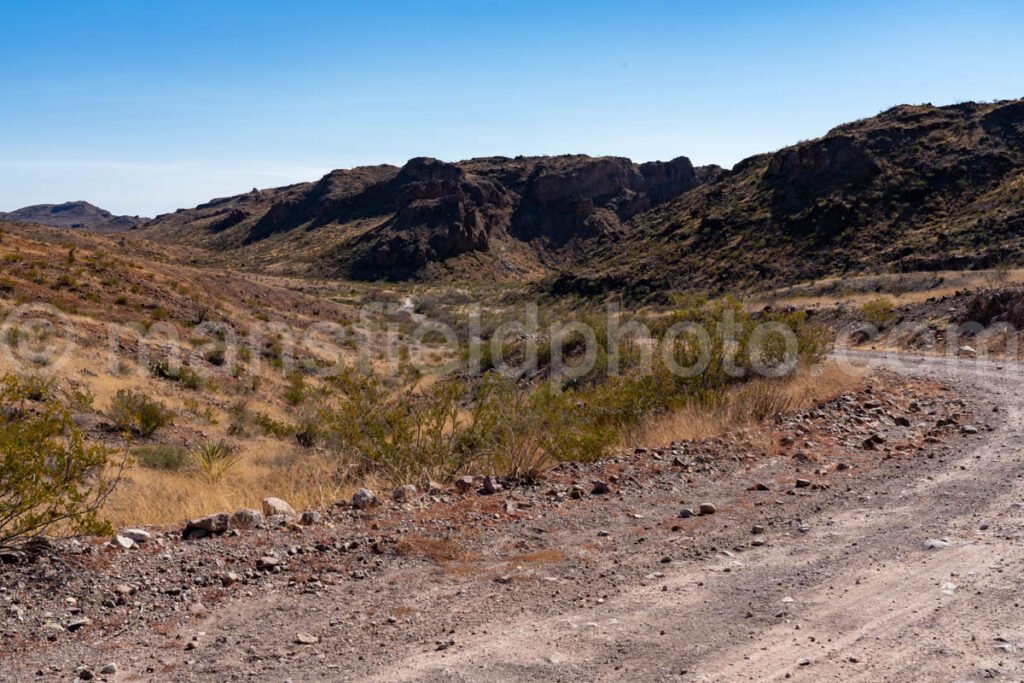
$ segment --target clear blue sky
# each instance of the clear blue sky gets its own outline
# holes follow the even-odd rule
[[[3,0],[0,15],[0,211],[34,203],[86,199],[117,212],[152,214],[251,189],[314,179],[332,168],[403,160],[419,154],[453,160],[474,156],[565,153],[616,154],[643,161],[687,155],[696,163],[731,165],[744,157],[822,134],[838,123],[874,114],[894,104],[1024,97],[1024,3],[1007,1],[943,2],[643,2],[474,1],[385,3],[148,0],[140,2]]]

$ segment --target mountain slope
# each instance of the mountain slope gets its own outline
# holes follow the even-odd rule
[[[984,268],[1024,261],[1024,100],[985,104],[968,103],[945,107],[899,105],[877,116],[837,127],[821,138],[745,160],[718,179],[638,217],[620,240],[603,242],[553,284],[556,291],[594,294],[620,290],[638,298],[669,289],[748,289],[856,272]]]
[[[554,292],[594,295],[614,291],[637,299],[670,290],[750,290],[851,273],[978,268],[1024,262],[1024,104],[1024,100],[977,104],[897,106],[874,117],[839,126],[822,137],[744,160],[727,172],[717,167],[694,168],[686,158],[641,164],[614,157],[491,157],[453,163],[417,158],[402,167],[378,166],[335,171],[314,182],[221,199],[154,219],[139,233],[150,239],[205,248],[195,258],[270,273],[337,278],[532,281],[548,278]]]
[[[143,228],[141,235],[159,241],[186,242],[212,251],[231,253],[233,261],[261,271],[374,280],[437,276],[461,272],[472,277],[530,279],[581,257],[585,245],[622,233],[630,219],[699,185],[702,181],[687,158],[639,164],[617,157],[562,156],[550,157],[484,158],[452,163],[426,158],[414,158],[402,167],[379,166],[333,171],[318,181],[215,200],[193,209],[157,217]],[[716,169],[700,169],[703,176],[713,176]]]
[[[107,231],[128,230],[148,220],[137,216],[115,216],[108,211],[84,201],[75,201],[58,204],[48,204],[27,206],[11,212],[0,212],[0,220],[34,223],[53,227],[78,228]]]

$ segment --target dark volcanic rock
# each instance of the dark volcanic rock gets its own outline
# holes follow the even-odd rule
[[[318,251],[325,271],[362,279],[402,279],[416,276],[426,267],[469,253],[494,253],[496,240],[523,250],[546,254],[579,247],[585,241],[622,232],[624,222],[701,184],[697,173],[687,158],[639,164],[618,157],[559,156],[551,157],[483,158],[454,163],[423,157],[411,159],[401,168],[386,165],[333,171],[316,182],[214,200],[194,209],[158,217],[145,227],[152,237],[177,241],[199,229],[208,237],[203,243],[216,251],[258,245],[268,238],[283,234],[296,237],[329,225],[354,226],[346,235]]]

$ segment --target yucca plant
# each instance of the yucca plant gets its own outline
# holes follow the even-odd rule
[[[236,453],[234,444],[221,440],[204,443],[193,454],[193,460],[198,468],[205,478],[214,483],[218,482],[227,474],[238,465],[241,459],[240,455]]]

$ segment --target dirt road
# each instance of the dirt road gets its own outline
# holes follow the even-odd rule
[[[851,433],[822,412],[780,426],[826,456],[810,463],[805,455],[742,460],[746,442],[721,441],[723,465],[690,453],[653,453],[609,465],[617,474],[616,494],[548,504],[549,494],[469,497],[447,517],[413,515],[354,519],[367,533],[398,538],[395,553],[379,544],[343,569],[357,579],[333,580],[310,559],[295,562],[292,570],[259,578],[178,627],[127,626],[0,658],[0,680],[69,680],[76,665],[119,664],[106,680],[413,681],[599,680],[678,681],[945,681],[1024,680],[1024,486],[1021,368],[964,360],[952,371],[941,361],[889,356],[860,356],[875,366],[955,387],[964,400],[935,399],[911,407],[913,421],[934,422],[952,408],[971,415],[922,447],[848,453],[833,447]],[[282,544],[278,537],[249,537],[176,545],[165,553],[167,564],[188,565],[189,577],[224,565],[220,552],[238,552],[234,543]],[[905,400],[876,389],[833,408],[859,426],[862,406]],[[714,500],[717,513],[681,520],[678,508]],[[580,469],[565,475],[585,481],[591,471]],[[339,522],[333,534],[355,533]],[[679,458],[693,460],[693,466],[674,467]],[[119,578],[129,569],[114,565]]]
[[[1020,410],[1024,395],[1019,368],[965,360],[951,370],[945,361],[863,357],[875,365],[946,381],[992,403],[994,433],[971,449],[879,485],[878,489],[850,492],[860,503],[837,513],[827,508],[805,521],[811,529],[755,550],[702,565],[679,567],[656,584],[625,591],[593,608],[537,620],[529,616],[507,622],[496,614],[491,631],[465,641],[456,653],[416,653],[378,673],[374,680],[502,679],[502,674],[538,680],[616,680],[628,674],[633,680],[762,681],[786,679],[814,681],[966,681],[987,679],[1024,680],[1024,613],[1024,427]],[[763,613],[784,614],[772,624],[753,618]]]

